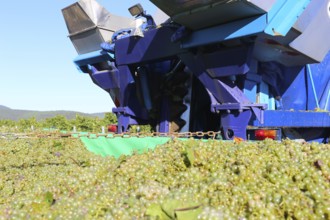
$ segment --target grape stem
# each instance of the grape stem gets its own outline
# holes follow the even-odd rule
[[[201,203],[200,205],[192,206],[193,207],[180,208],[173,210],[176,211],[187,211],[195,209],[197,209],[203,205]]]
[[[71,160],[72,158],[72,160],[76,165],[80,166],[80,163],[76,162],[78,161],[74,159],[75,158],[69,157]]]

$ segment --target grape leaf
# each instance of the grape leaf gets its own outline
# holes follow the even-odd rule
[[[53,205],[54,201],[54,198],[52,193],[48,191],[48,192],[45,193],[44,198],[44,202],[50,206]]]
[[[156,219],[166,220],[170,220],[173,218],[171,218],[167,215],[166,214],[162,209],[160,205],[156,204],[152,204],[147,208],[146,213],[146,215],[150,217],[154,217]]]
[[[187,157],[189,161],[191,166],[193,166],[195,159],[194,150],[192,148],[188,148],[187,150],[186,148],[187,156]]]

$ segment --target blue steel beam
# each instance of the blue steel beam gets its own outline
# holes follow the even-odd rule
[[[184,48],[188,48],[200,46],[215,43],[237,38],[249,36],[257,34],[263,32],[267,24],[267,15],[265,14],[263,15],[233,22],[228,23],[221,25],[196,31],[192,33],[189,37],[182,42],[181,47]]]
[[[88,65],[89,64],[93,64],[103,62],[104,62],[114,59],[106,52],[101,50],[97,50],[99,51],[96,51],[84,54],[77,56],[74,60],[75,65],[79,67]]]
[[[263,127],[298,127],[303,128],[303,127],[307,128],[314,127],[330,127],[330,112],[314,112],[292,111],[281,111],[265,110],[264,113],[264,123],[262,124],[257,120],[253,121],[252,126]]]

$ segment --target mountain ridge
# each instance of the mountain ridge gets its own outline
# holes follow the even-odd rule
[[[75,118],[77,114],[87,117],[96,117],[103,118],[105,114],[104,112],[96,113],[92,113],[92,114],[75,111],[60,110],[48,111],[27,110],[15,109],[13,109],[3,105],[0,105],[0,120],[12,120],[17,121],[21,119],[27,119],[33,117],[34,117],[38,120],[43,120],[43,119],[55,117],[57,115],[64,115],[68,120],[73,119]]]

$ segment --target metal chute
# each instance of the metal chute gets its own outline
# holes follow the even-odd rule
[[[100,44],[106,41],[110,41],[113,33],[123,27],[132,27],[135,25],[134,20],[135,19],[123,17],[111,14],[102,6],[94,0],[81,0],[61,10],[63,14],[69,33],[69,37],[78,53],[81,54],[88,53],[96,50],[100,50]]]

